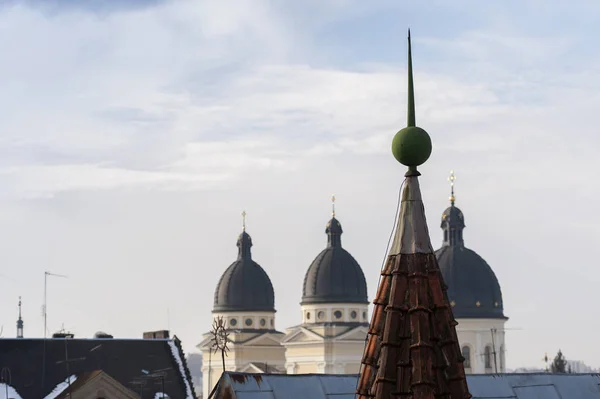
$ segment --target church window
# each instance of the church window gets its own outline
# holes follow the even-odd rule
[[[311,316],[311,313],[309,312],[307,312],[306,315],[307,320],[310,320]]]
[[[352,319],[356,319],[357,317],[357,313],[356,311],[352,311],[351,313],[351,317]]]
[[[366,320],[367,318],[367,312],[363,312],[363,320]]]
[[[260,325],[264,327],[266,325],[266,321],[265,319],[261,319],[260,321]]]
[[[323,319],[324,317],[324,313],[323,311],[319,311],[317,315],[318,319]]]
[[[237,321],[234,317],[234,319],[231,319],[229,323],[230,323],[231,326],[235,326],[237,325]]]
[[[465,359],[463,364],[465,368],[470,368],[471,366],[471,358],[470,349],[468,346],[464,346],[462,349],[462,355],[464,358]]]
[[[444,241],[446,241],[447,243],[448,239],[448,231],[446,230],[444,230]]]
[[[492,367],[492,357],[491,348],[490,346],[486,346],[485,349],[485,368],[491,369]]]
[[[274,325],[274,320],[272,319],[270,319],[270,324],[272,328]]]
[[[338,310],[334,312],[334,317],[337,319],[341,319],[342,317],[342,312]]]
[[[246,326],[252,326],[253,322],[252,319],[248,318],[245,321]]]

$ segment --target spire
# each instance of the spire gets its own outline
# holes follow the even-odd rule
[[[408,166],[409,169],[406,175],[420,175],[416,167],[427,161],[431,154],[432,148],[431,140],[427,132],[423,129],[416,126],[415,117],[414,83],[412,65],[412,55],[410,29],[408,35],[408,97],[407,126],[399,131],[394,137],[392,144],[392,152],[397,161],[404,165]]]
[[[470,399],[456,327],[457,323],[454,318],[440,270],[430,240],[418,178],[416,167],[426,161],[431,151],[429,136],[424,130],[410,126],[398,133],[394,139],[393,150],[398,161],[409,167],[402,194],[401,206],[394,237],[378,288],[360,372],[357,391],[358,399],[387,399],[393,397],[405,399]],[[412,140],[417,140],[419,145],[405,148]],[[404,132],[405,137],[398,138]]]
[[[454,188],[454,182],[456,179],[456,177],[453,170],[451,170],[450,175],[448,178],[449,183],[450,181],[451,191],[451,195],[449,198],[452,207],[453,206],[454,206],[455,201]]]
[[[238,252],[238,259],[251,259],[251,253],[252,241],[250,235],[246,231],[246,212],[244,211],[242,212],[243,226],[243,230],[239,237],[237,242]]]
[[[411,42],[410,29],[408,31],[408,99],[407,104],[408,108],[407,113],[407,127],[416,127],[415,114],[414,84],[413,79],[412,56]]]
[[[19,296],[18,308],[19,310],[17,324],[17,338],[23,338],[23,330],[24,324],[22,318],[22,306],[21,297]]]

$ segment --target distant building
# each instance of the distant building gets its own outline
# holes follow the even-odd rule
[[[264,372],[277,373],[285,372],[285,348],[280,344],[285,334],[275,329],[275,303],[273,286],[266,272],[251,256],[252,239],[246,231],[244,221],[244,228],[237,241],[238,257],[225,271],[218,282],[215,292],[213,310],[213,324],[222,319],[229,335],[229,351],[225,360],[225,370],[231,370],[258,373]],[[221,355],[212,351],[213,344],[212,336],[209,331],[196,347],[202,352],[203,360],[202,372],[203,378],[203,397],[206,398],[224,370]]]
[[[186,358],[187,365],[194,385],[194,388],[197,394],[202,392],[202,367],[203,361],[201,353],[189,353]]]
[[[597,372],[597,370],[587,365],[582,361],[578,360],[567,360],[567,368],[573,373],[592,373]]]
[[[443,233],[443,246],[435,252],[444,280],[448,287],[447,292],[454,315],[458,324],[456,328],[461,348],[462,354],[465,359],[464,365],[466,374],[502,373],[506,370],[505,324],[508,319],[503,312],[503,300],[500,285],[492,269],[483,258],[474,251],[466,247],[463,235],[465,224],[464,213],[455,205],[454,184],[454,173],[449,177],[452,184],[450,206],[442,213],[441,226]]]
[[[360,266],[350,253],[342,247],[341,237],[343,232],[340,222],[336,219],[334,210],[331,220],[326,224],[327,246],[317,256],[309,267],[304,280],[301,306],[302,316],[302,324],[288,329],[282,343],[286,349],[286,368],[288,374],[322,373],[337,374],[357,373],[360,368],[360,360],[364,347],[368,326],[368,301],[366,279]]]

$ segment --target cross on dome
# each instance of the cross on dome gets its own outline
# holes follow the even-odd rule
[[[455,202],[454,187],[454,182],[456,179],[456,177],[453,170],[450,171],[450,175],[448,178],[449,183],[450,181],[451,190],[451,194],[450,199],[449,197],[452,206],[453,206]]]

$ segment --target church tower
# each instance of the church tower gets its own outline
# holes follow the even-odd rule
[[[320,252],[309,267],[304,280],[301,305],[302,317],[302,324],[287,331],[283,344],[286,348],[286,364],[287,374],[321,373],[338,374],[357,373],[360,367],[360,362],[368,327],[368,309],[367,284],[361,267],[351,254],[342,247],[342,226],[335,214],[335,197],[332,197],[332,216],[326,226],[327,244],[326,248]]]
[[[24,327],[24,323],[22,319],[22,306],[21,297],[19,297],[18,308],[18,319],[16,324],[17,326],[17,338],[22,338],[24,337],[23,333]]]
[[[448,294],[455,318],[458,322],[457,331],[463,357],[465,370],[467,374],[504,373],[506,368],[505,357],[505,324],[508,319],[503,312],[503,303],[500,285],[492,269],[482,257],[465,246],[463,231],[466,226],[463,212],[455,205],[454,182],[456,178],[452,171],[449,178],[451,186],[450,206],[442,213],[441,226],[443,233],[443,244],[436,254],[444,280],[448,286]]]
[[[468,399],[472,397],[468,388],[456,328],[456,322],[449,302],[445,284],[432,248],[426,221],[424,205],[421,194],[417,167],[425,163],[431,154],[432,144],[429,134],[423,129],[416,126],[410,35],[409,30],[408,43],[408,116],[407,127],[400,130],[392,140],[392,152],[397,161],[408,167],[403,185],[401,203],[393,239],[379,282],[356,391],[358,399],[387,399],[391,398],[414,399]]]
[[[246,231],[244,211],[243,231],[237,239],[238,257],[225,271],[218,282],[214,295],[213,322],[217,323],[221,320],[228,335],[228,350],[225,360],[225,371],[261,373],[277,373],[284,372],[285,358],[285,348],[280,344],[284,334],[275,330],[275,303],[273,286],[267,274],[261,266],[253,260],[251,255],[252,239]],[[212,333],[206,333],[202,342],[197,347],[203,354],[203,397],[207,398],[223,371],[221,354],[213,351]]]

